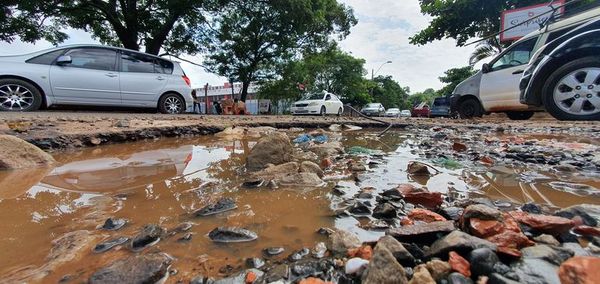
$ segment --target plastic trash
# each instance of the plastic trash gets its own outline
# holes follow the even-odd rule
[[[370,155],[380,153],[380,151],[371,149],[365,147],[359,146],[353,146],[348,149],[348,154],[353,155],[363,155],[361,154]]]
[[[310,141],[311,141],[312,137],[310,135],[306,134],[301,134],[296,138],[292,141],[297,144],[306,143]]]
[[[434,163],[448,169],[458,169],[463,167],[458,161],[448,158],[441,157],[441,158],[436,159],[435,158]]]
[[[326,143],[328,141],[328,137],[325,135],[320,135],[315,137],[314,136],[313,141],[314,141],[318,143]]]

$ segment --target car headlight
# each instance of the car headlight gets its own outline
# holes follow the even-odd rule
[[[319,102],[313,102],[309,103],[309,106],[316,106],[320,104]]]

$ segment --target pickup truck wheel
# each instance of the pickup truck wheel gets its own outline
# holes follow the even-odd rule
[[[34,111],[39,109],[42,104],[42,96],[39,90],[31,84],[25,81],[17,79],[0,79],[0,111]]]
[[[458,112],[461,118],[465,119],[469,119],[475,117],[481,117],[483,114],[483,112],[480,104],[479,101],[473,98],[468,98],[459,103]]]
[[[532,111],[524,111],[520,112],[516,111],[505,112],[509,119],[514,120],[527,120],[531,118],[534,114],[534,112]]]
[[[550,75],[546,81],[542,90],[542,100],[545,108],[551,115],[560,120],[600,120],[600,59],[593,57],[586,57],[569,62],[559,68]]]

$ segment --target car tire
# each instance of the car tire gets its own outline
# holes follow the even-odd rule
[[[554,118],[561,120],[600,120],[600,72],[600,59],[593,57],[586,57],[580,59],[574,60],[555,70],[546,80],[542,89],[542,101],[545,108]],[[592,72],[589,71],[594,71],[594,81],[587,81],[585,77]],[[568,86],[567,82],[578,85],[573,88]],[[591,103],[590,99],[593,99],[595,103]]]
[[[478,100],[473,98],[468,98],[459,103],[458,110],[460,117],[464,119],[468,119],[476,117],[481,117],[483,114],[482,108]]]
[[[340,107],[337,114],[338,117],[342,116],[343,112],[343,108]]]
[[[326,107],[324,106],[323,105],[320,109],[320,115],[322,116],[326,116]]]
[[[37,110],[41,107],[43,100],[40,90],[32,84],[26,81],[18,79],[0,79],[0,111],[24,112]]]
[[[186,104],[183,98],[177,94],[173,93],[169,93],[164,95],[159,99],[158,108],[159,112],[165,114],[181,114],[185,112],[186,108]]]
[[[534,112],[532,111],[510,111],[505,113],[510,120],[527,120],[531,118],[534,114]]]

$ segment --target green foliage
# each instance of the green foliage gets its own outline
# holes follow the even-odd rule
[[[201,42],[206,42],[208,55],[205,64],[208,70],[236,81],[243,82],[243,87],[241,100],[245,100],[248,84],[253,81],[262,81],[275,78],[277,74],[277,67],[284,65],[295,57],[303,50],[317,50],[328,43],[332,35],[337,35],[340,39],[349,34],[350,27],[357,23],[351,9],[335,0],[295,0],[259,1],[233,0],[230,4],[225,6],[217,13],[211,15],[211,28],[203,37],[199,38]]]
[[[447,84],[437,92],[441,96],[451,95],[454,90],[459,83],[470,77],[477,72],[470,66],[460,68],[453,68],[448,70],[443,73],[446,74],[438,79],[442,82]]]
[[[386,109],[393,108],[407,109],[411,107],[408,101],[408,89],[402,87],[390,76],[379,76],[373,79],[374,85],[372,93],[374,101],[382,103]]]
[[[439,97],[439,93],[432,88],[429,88],[424,91],[415,93],[409,96],[408,99],[409,102],[411,107],[416,105],[422,102],[426,102],[430,107],[432,103],[434,99],[434,98]]]
[[[463,46],[469,39],[477,37],[482,38],[500,31],[500,21],[501,11],[509,9],[522,7],[549,2],[549,0],[440,0],[419,0],[422,13],[432,17],[430,25],[409,39],[411,43],[422,45],[437,40],[448,38],[457,39],[457,46]]]
[[[284,99],[297,100],[304,94],[298,88],[299,83],[305,84],[306,92],[310,92],[326,90],[339,96],[343,102],[355,105],[362,105],[369,102],[370,98],[368,94],[369,82],[363,77],[366,73],[363,66],[366,61],[354,57],[340,50],[334,44],[321,52],[305,54],[302,59],[293,61],[283,66],[280,70],[280,79],[267,82],[262,85],[259,93],[261,97],[270,99],[275,101]]]
[[[200,45],[193,40],[196,35],[204,30],[205,18],[204,14],[207,10],[216,8],[219,1],[215,0],[167,0],[155,1],[149,0],[125,1],[109,0],[105,1],[97,0],[63,1],[29,0],[27,1],[11,1],[2,4],[5,19],[12,24],[0,28],[0,40],[11,41],[18,37],[27,42],[32,42],[44,38],[56,44],[65,40],[68,36],[60,31],[59,26],[85,30],[102,43],[138,50],[143,46],[146,52],[153,54],[158,54],[161,48],[173,54],[188,53],[192,54],[200,51]]]

